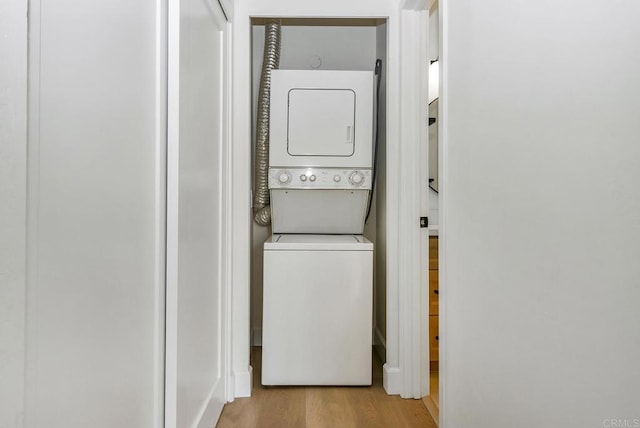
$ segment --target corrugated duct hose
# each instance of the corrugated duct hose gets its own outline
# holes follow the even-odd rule
[[[369,197],[367,210],[365,220],[365,224],[369,217],[371,212],[373,197],[375,189],[377,170],[379,139],[379,122],[380,88],[382,76],[382,59],[377,59],[375,64],[376,86],[375,111],[375,134],[374,138],[373,161],[372,183]]]
[[[265,26],[265,39],[261,77],[258,98],[256,133],[254,199],[253,197],[254,211],[254,221],[260,225],[266,226],[271,223],[270,199],[268,185],[269,149],[270,92],[271,84],[271,70],[279,68],[281,41],[281,23],[275,20],[269,20]]]

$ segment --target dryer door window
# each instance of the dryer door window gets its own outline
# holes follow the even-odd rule
[[[317,156],[348,157],[354,154],[356,93],[350,89],[290,89],[288,96],[288,119],[287,152],[293,156]]]

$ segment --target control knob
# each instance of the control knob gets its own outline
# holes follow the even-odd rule
[[[363,184],[365,178],[363,174],[359,171],[355,171],[349,176],[349,180],[351,184],[355,186],[359,186]]]
[[[278,180],[281,184],[285,184],[289,182],[291,178],[290,174],[286,171],[281,171],[278,175]]]

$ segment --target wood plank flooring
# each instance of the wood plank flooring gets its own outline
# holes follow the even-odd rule
[[[254,370],[252,398],[240,398],[224,406],[217,428],[389,428],[435,428],[436,425],[421,400],[402,399],[398,396],[387,396],[382,385],[382,364],[373,351],[373,385],[369,387],[263,387],[260,383],[261,348],[252,348],[251,363]]]

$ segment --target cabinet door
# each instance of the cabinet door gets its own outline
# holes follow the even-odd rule
[[[431,316],[439,314],[439,270],[429,270],[429,315]]]
[[[225,295],[222,254],[225,169],[224,165],[227,113],[225,97],[227,55],[226,20],[218,3],[205,0],[178,0],[169,3],[168,169],[167,232],[167,315],[165,428],[215,426],[225,400],[226,362],[224,358],[226,315],[224,308]]]
[[[431,236],[429,239],[429,270],[438,270],[439,250],[439,238],[435,236]]]
[[[439,320],[438,316],[429,316],[429,335],[430,361],[439,361]]]

